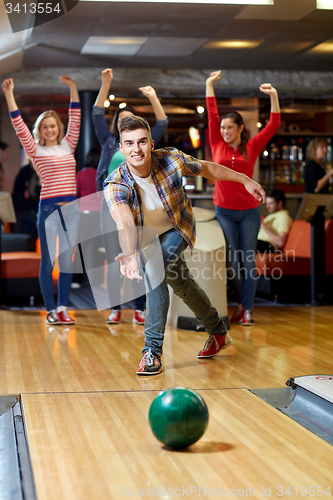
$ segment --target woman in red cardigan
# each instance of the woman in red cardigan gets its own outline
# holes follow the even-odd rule
[[[238,295],[239,304],[231,319],[231,323],[239,323],[245,326],[255,325],[252,314],[256,285],[255,256],[258,235],[261,220],[259,202],[249,195],[242,184],[225,181],[216,181],[213,201],[216,207],[216,217],[222,228],[229,248],[228,257],[230,263],[229,276],[231,271]],[[280,110],[277,91],[268,83],[262,84],[259,88],[262,92],[270,96],[271,104],[271,111],[269,123],[254,137],[248,140],[242,116],[236,112],[228,112],[220,121],[214,90],[214,83],[221,78],[221,71],[215,71],[210,74],[206,81],[206,100],[207,104],[210,144],[214,162],[221,164],[238,172],[243,173],[252,178],[256,160],[260,152],[277,131],[280,125]]]

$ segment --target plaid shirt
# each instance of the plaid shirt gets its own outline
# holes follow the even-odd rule
[[[191,249],[194,249],[195,237],[195,219],[190,202],[184,191],[182,180],[183,176],[196,176],[201,173],[202,167],[198,160],[174,148],[165,148],[156,150],[151,153],[152,161],[152,168],[151,175],[161,201],[173,226],[182,236]],[[126,162],[122,162],[120,166],[105,179],[104,186],[104,196],[108,205],[110,212],[118,205],[126,204],[130,206],[133,214],[136,225],[140,227],[144,226],[144,219],[142,201],[139,188],[130,172]]]

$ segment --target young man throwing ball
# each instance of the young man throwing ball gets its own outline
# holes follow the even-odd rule
[[[199,358],[209,358],[215,356],[232,342],[225,325],[206,294],[192,278],[182,254],[188,245],[192,250],[195,242],[195,220],[190,202],[185,194],[182,183],[183,176],[194,176],[201,175],[205,178],[232,181],[242,183],[247,191],[260,201],[265,202],[265,193],[261,186],[246,176],[233,171],[225,167],[208,161],[198,160],[174,148],[167,148],[154,151],[154,147],[148,122],[143,117],[131,116],[123,119],[120,125],[120,150],[125,156],[125,161],[105,180],[104,195],[112,216],[116,223],[122,252],[116,259],[120,264],[121,273],[127,278],[141,280],[138,270],[138,256],[142,247],[144,253],[149,254],[141,240],[141,229],[147,227],[154,229],[159,239],[164,269],[156,268],[156,258],[148,259],[145,269],[147,296],[147,305],[145,327],[145,344],[142,352],[143,356],[137,372],[138,375],[155,375],[162,371],[161,359],[169,301],[168,284],[173,288],[175,294],[181,298],[194,313],[209,335],[205,345],[198,355]],[[157,285],[151,285],[156,275],[163,276]]]

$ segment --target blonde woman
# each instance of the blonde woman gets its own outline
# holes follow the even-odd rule
[[[327,140],[323,137],[315,137],[309,143],[306,152],[307,163],[304,170],[305,190],[306,193],[312,193],[329,194],[329,187],[328,182],[333,173],[333,168],[327,174],[322,163],[327,154]]]
[[[54,111],[46,111],[37,118],[32,135],[21,116],[14,97],[14,82],[11,78],[4,81],[2,85],[10,114],[13,126],[26,153],[32,160],[33,166],[41,180],[41,191],[37,222],[41,251],[40,285],[47,313],[46,324],[73,324],[74,320],[68,315],[67,306],[72,276],[71,272],[73,249],[67,243],[69,230],[75,231],[76,225],[74,219],[71,227],[70,217],[64,224],[60,209],[63,205],[76,199],[76,163],[74,155],[80,132],[80,119],[81,115],[79,97],[75,81],[66,75],[62,75],[60,80],[70,88],[69,122],[66,134],[63,138],[64,127],[58,114]],[[59,240],[59,261],[60,271],[58,283],[58,291],[57,308],[54,301],[52,271],[53,265],[50,256],[48,244],[53,253],[58,236]],[[45,220],[57,209],[59,213],[58,223],[52,222],[51,226]]]

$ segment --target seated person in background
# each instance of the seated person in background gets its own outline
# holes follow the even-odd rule
[[[279,189],[273,189],[268,192],[266,198],[266,208],[269,213],[261,223],[261,227],[258,234],[257,251],[260,252],[281,250],[285,244],[293,221],[287,210],[284,210],[285,196],[284,192]]]
[[[333,169],[326,173],[325,169],[322,163],[327,154],[327,140],[323,137],[316,137],[310,141],[307,147],[306,152],[307,163],[305,167],[304,175],[305,185],[305,193],[312,193],[329,194],[329,189],[328,182],[333,173]]]

